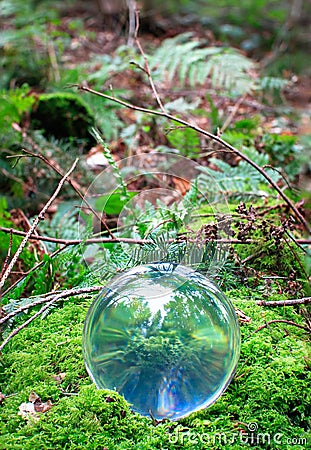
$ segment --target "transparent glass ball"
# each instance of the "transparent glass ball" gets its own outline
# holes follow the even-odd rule
[[[88,373],[98,388],[117,390],[132,406],[133,410],[143,415],[151,415],[158,420],[166,418],[177,420],[193,412],[209,406],[223,393],[233,376],[238,362],[240,350],[240,335],[238,322],[232,305],[216,285],[203,275],[187,267],[170,263],[154,263],[136,267],[117,276],[97,297],[89,309],[84,325],[83,338],[84,359]]]

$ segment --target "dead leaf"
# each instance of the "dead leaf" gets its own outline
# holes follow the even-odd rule
[[[35,421],[39,420],[40,414],[37,413],[44,413],[48,411],[53,405],[50,399],[46,402],[42,402],[41,398],[34,392],[31,392],[29,396],[29,402],[22,403],[19,407],[19,412],[18,414],[22,416],[25,420],[29,421],[33,420]]]
[[[0,405],[2,405],[6,397],[6,395],[4,395],[1,391],[0,394]]]
[[[35,402],[34,404],[34,408],[36,412],[44,413],[51,409],[51,408],[53,405],[51,401],[51,400],[46,401],[48,402],[42,403],[40,399],[40,402]]]
[[[29,402],[25,403],[27,402],[23,403],[19,406],[19,412],[18,414],[22,416],[25,420],[29,421],[31,419],[35,420],[36,422],[39,418],[39,416],[35,411],[34,403]]]
[[[41,400],[40,398],[35,392],[31,392],[29,396],[29,402],[33,403],[37,401],[38,400],[42,401]]]
[[[61,383],[64,379],[66,375],[66,373],[58,373],[57,375],[53,375],[52,377],[56,382]]]
[[[179,191],[183,197],[190,189],[191,185],[189,181],[185,179],[178,177],[174,177],[173,175],[172,179],[174,184],[175,189]]]

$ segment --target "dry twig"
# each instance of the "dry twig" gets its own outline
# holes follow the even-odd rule
[[[141,107],[107,94],[99,92],[84,85],[75,85],[74,86],[80,90],[106,99],[123,106],[132,110],[163,117],[171,121],[173,121],[190,128],[207,137],[217,142],[234,153],[253,167],[261,174],[278,193],[280,196],[294,213],[297,218],[301,223],[309,234],[311,234],[311,227],[292,201],[291,201],[277,184],[265,171],[265,170],[235,147],[225,141],[219,136],[213,134],[185,120],[170,114],[162,110],[160,111]]]
[[[41,296],[38,300],[23,306],[9,313],[0,319],[0,325],[24,311],[25,311],[40,304],[46,303],[57,297],[56,301],[70,297],[75,295],[79,295],[92,293],[97,292],[102,289],[102,286],[91,286],[93,287],[80,288],[76,288],[53,293],[49,293],[46,295]]]
[[[283,319],[277,319],[269,321],[262,325],[253,332],[256,333],[265,328],[269,326],[270,324],[275,323],[285,323],[285,324],[297,327],[306,331],[309,333],[311,332],[311,329],[305,326],[298,324],[295,322]]]
[[[257,305],[262,306],[272,307],[289,306],[300,305],[307,304],[311,303],[311,297],[303,297],[305,298],[297,299],[282,300],[276,301],[269,301],[261,300],[256,302]]]
[[[140,42],[138,38],[139,22],[139,12],[136,8],[135,12],[136,22],[135,35],[134,33],[135,42],[144,60],[144,68],[139,66],[138,67],[143,70],[146,74],[148,78],[152,91],[159,106],[162,112],[165,113],[165,109],[159,95],[154,83],[151,73],[147,57],[146,56]]]
[[[0,353],[11,339],[38,317],[55,303],[60,300],[74,295],[79,295],[85,293],[89,293],[97,291],[102,288],[97,286],[96,287],[77,289],[73,289],[66,291],[64,291],[54,296],[45,298],[44,302],[49,301],[43,307],[28,319],[22,324],[11,332],[8,337],[4,340],[0,346]],[[28,307],[29,309],[29,304]]]

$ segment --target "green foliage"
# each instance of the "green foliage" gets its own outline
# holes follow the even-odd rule
[[[115,177],[118,188],[120,189],[125,201],[128,197],[127,190],[127,188],[120,170],[113,157],[110,151],[105,142],[99,133],[96,129],[93,129],[92,132],[98,143],[100,143],[103,149],[104,156],[105,156],[109,164],[109,165],[112,169],[114,177]],[[122,196],[121,199],[122,201]]]
[[[187,157],[192,158],[198,157],[200,150],[200,140],[197,132],[189,128],[174,128],[168,135],[167,133],[167,138],[169,142],[174,148],[178,149],[180,154]]]
[[[11,127],[15,121],[18,125],[25,114],[30,112],[35,100],[33,96],[29,94],[30,89],[27,84],[19,88],[0,92],[0,113],[1,117],[0,128],[0,144],[1,148],[6,148],[15,143],[20,141],[21,139],[20,133],[18,133]]]
[[[0,230],[0,271],[2,270],[5,260],[8,255],[8,251],[10,247],[10,240],[12,244],[11,249],[11,255],[15,253],[18,247],[22,240],[21,236],[12,235],[12,241],[10,238],[10,234],[4,232]],[[8,208],[7,201],[5,197],[0,196],[0,226],[2,227],[15,229],[15,226],[11,219],[10,214],[7,209]],[[26,247],[23,251],[20,256],[20,261],[24,265],[24,269],[26,270],[34,265],[36,260],[36,256]],[[6,262],[10,262],[10,257]]]
[[[51,2],[50,0],[42,1],[3,0],[1,3],[1,15],[6,18],[6,23],[11,24],[0,32],[0,59],[1,65],[5,70],[1,73],[0,80],[0,88],[7,88],[10,86],[20,86],[26,82],[31,86],[39,86],[43,87],[50,81],[58,77],[55,73],[55,65],[57,65],[58,53],[62,52],[68,40],[68,34],[56,31],[55,26],[59,23],[58,19],[60,7],[68,6],[69,1],[63,2]],[[53,25],[52,29],[48,26]],[[56,62],[52,60],[56,58]]]
[[[293,135],[281,134],[282,135],[270,134],[265,134],[262,138],[262,143],[266,152],[269,154],[272,164],[283,168],[284,171],[289,180],[294,180],[301,170],[303,164],[309,162],[307,155],[303,151],[303,146],[297,142],[297,137]]]
[[[133,48],[124,45],[120,45],[116,50],[115,54],[111,55],[105,54],[106,55],[97,56],[94,61],[96,64],[97,69],[89,74],[87,79],[90,83],[95,84],[96,87],[101,89],[103,85],[107,83],[109,79],[119,73],[125,72],[130,66],[130,61],[133,59],[137,59],[140,61],[142,58],[138,54],[137,50]]]
[[[210,162],[215,166],[215,170],[209,167],[200,166],[199,169],[201,173],[199,177],[199,184],[201,192],[214,193],[223,192],[227,198],[246,199],[261,197],[268,197],[269,185],[266,179],[254,168],[249,165],[246,161],[242,160],[234,167],[222,160],[215,158],[210,158]],[[244,147],[242,152],[261,167],[269,163],[269,155],[260,153],[253,148],[249,147]],[[266,170],[270,177],[276,182],[281,178],[280,174],[267,168]]]
[[[179,82],[183,87],[187,82],[193,87],[197,85],[204,84],[209,76],[214,88],[217,88],[233,95],[240,95],[248,91],[252,88],[253,82],[247,71],[255,67],[255,63],[237,51],[232,48],[212,47],[206,47],[204,42],[191,40],[191,33],[187,33],[164,41],[161,45],[150,57],[150,67],[157,70],[156,75],[157,79],[164,79],[166,76],[169,82],[178,77]]]

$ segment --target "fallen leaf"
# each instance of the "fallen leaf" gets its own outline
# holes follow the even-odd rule
[[[29,402],[33,403],[37,401],[38,400],[42,401],[41,400],[40,398],[35,392],[31,392],[29,396]]]
[[[0,394],[0,405],[2,405],[6,397],[1,391]]]
[[[34,403],[29,402],[25,403],[27,402],[23,403],[19,406],[19,412],[18,414],[28,421],[31,419],[35,420],[36,422],[39,418],[39,416],[35,411]]]
[[[66,373],[58,373],[57,375],[53,375],[52,377],[55,381],[59,382],[59,383],[63,381],[66,375]]]
[[[19,412],[18,414],[28,421],[32,420],[36,421],[40,418],[40,414],[37,413],[44,413],[48,411],[53,405],[50,399],[46,402],[42,402],[41,398],[34,392],[31,392],[29,396],[29,402],[25,402],[20,405],[19,408]]]
[[[52,400],[48,400],[48,401],[44,403],[40,401],[41,402],[35,402],[34,404],[34,408],[36,412],[44,413],[51,409],[51,408],[53,405],[51,401]]]
[[[175,189],[177,189],[181,194],[183,197],[190,189],[191,185],[189,181],[185,179],[178,177],[174,177],[173,175],[172,179],[174,184]]]

